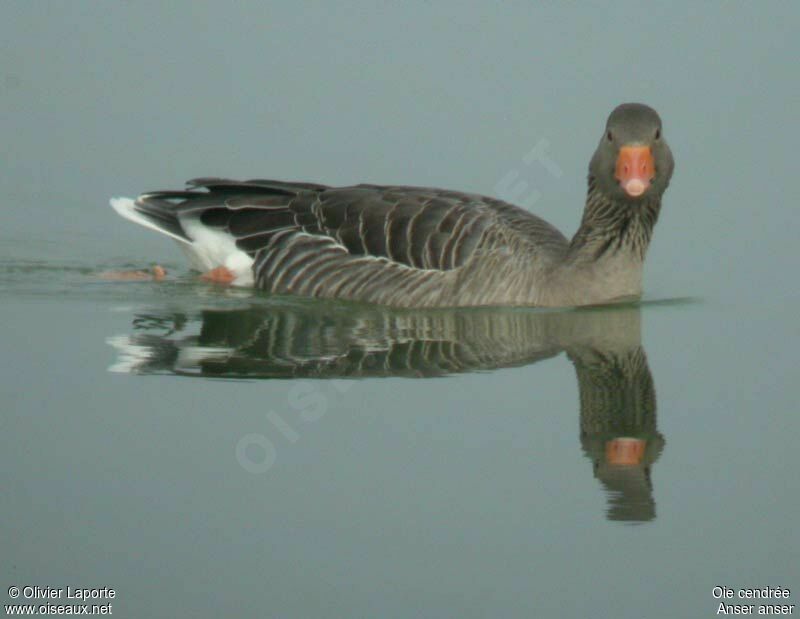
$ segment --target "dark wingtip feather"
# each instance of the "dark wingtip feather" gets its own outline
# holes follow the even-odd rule
[[[177,216],[175,205],[169,202],[169,198],[177,196],[164,195],[171,192],[164,192],[155,194],[146,194],[138,198],[133,205],[135,211],[157,228],[176,238],[191,242],[191,240],[183,229]]]
[[[210,191],[237,191],[241,193],[276,193],[284,195],[294,195],[303,191],[319,192],[329,188],[328,186],[315,183],[282,181],[267,179],[254,179],[243,181],[219,177],[199,177],[186,182],[188,189],[206,189]]]
[[[185,185],[190,189],[203,188],[215,185],[234,185],[239,183],[242,181],[220,177],[199,177],[186,181]]]

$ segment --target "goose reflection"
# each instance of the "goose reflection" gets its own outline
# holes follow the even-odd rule
[[[132,334],[108,339],[120,356],[110,370],[143,374],[157,373],[234,378],[301,378],[430,377],[530,364],[565,352],[575,368],[580,396],[580,443],[608,497],[608,519],[641,523],[656,518],[650,471],[666,443],[657,428],[655,389],[641,341],[640,309],[633,306],[582,309],[574,311],[548,312],[525,309],[476,309],[415,311],[332,303],[293,302],[283,305],[253,306],[185,312],[137,313]]]

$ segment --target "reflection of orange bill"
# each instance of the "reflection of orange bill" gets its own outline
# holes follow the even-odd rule
[[[647,443],[646,440],[624,437],[620,437],[606,442],[605,449],[606,462],[611,465],[626,466],[632,466],[640,464],[643,459]]]

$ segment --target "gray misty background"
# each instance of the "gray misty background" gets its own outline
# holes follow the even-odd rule
[[[414,2],[303,2],[227,3],[201,2],[3,2],[0,6],[0,568],[0,597],[13,585],[116,587],[118,616],[256,616],[299,617],[691,617],[715,616],[712,587],[786,586],[796,605],[800,588],[797,525],[798,243],[799,2],[540,3]],[[604,516],[610,500],[581,448],[576,370],[565,356],[521,367],[426,380],[391,378],[353,381],[344,395],[329,381],[310,381],[329,406],[327,417],[305,424],[290,408],[295,381],[246,381],[111,373],[120,360],[107,338],[130,335],[153,314],[195,314],[238,299],[185,280],[163,284],[97,282],[98,271],[160,263],[185,276],[184,260],[172,242],[119,218],[108,206],[108,197],[183,186],[185,180],[201,176],[427,185],[498,195],[510,177],[527,184],[518,200],[571,236],[582,214],[587,166],[611,108],[625,101],[647,102],[659,111],[677,164],[645,266],[645,300],[641,309],[642,337],[658,400],[658,429],[667,442],[651,473],[657,517],[637,525],[612,522]],[[235,445],[247,433],[261,433],[273,440],[279,456],[267,475],[248,474],[236,459]],[[300,437],[290,443],[264,415],[279,412]],[[546,151],[548,166],[524,160],[535,146]],[[243,292],[242,304],[277,302]]]

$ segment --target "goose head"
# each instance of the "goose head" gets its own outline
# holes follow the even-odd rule
[[[634,203],[655,197],[659,198],[667,188],[674,169],[673,156],[663,134],[662,122],[656,111],[650,107],[640,103],[626,103],[619,106],[612,111],[607,121],[604,133],[590,162],[589,177],[595,188],[616,202]]]

